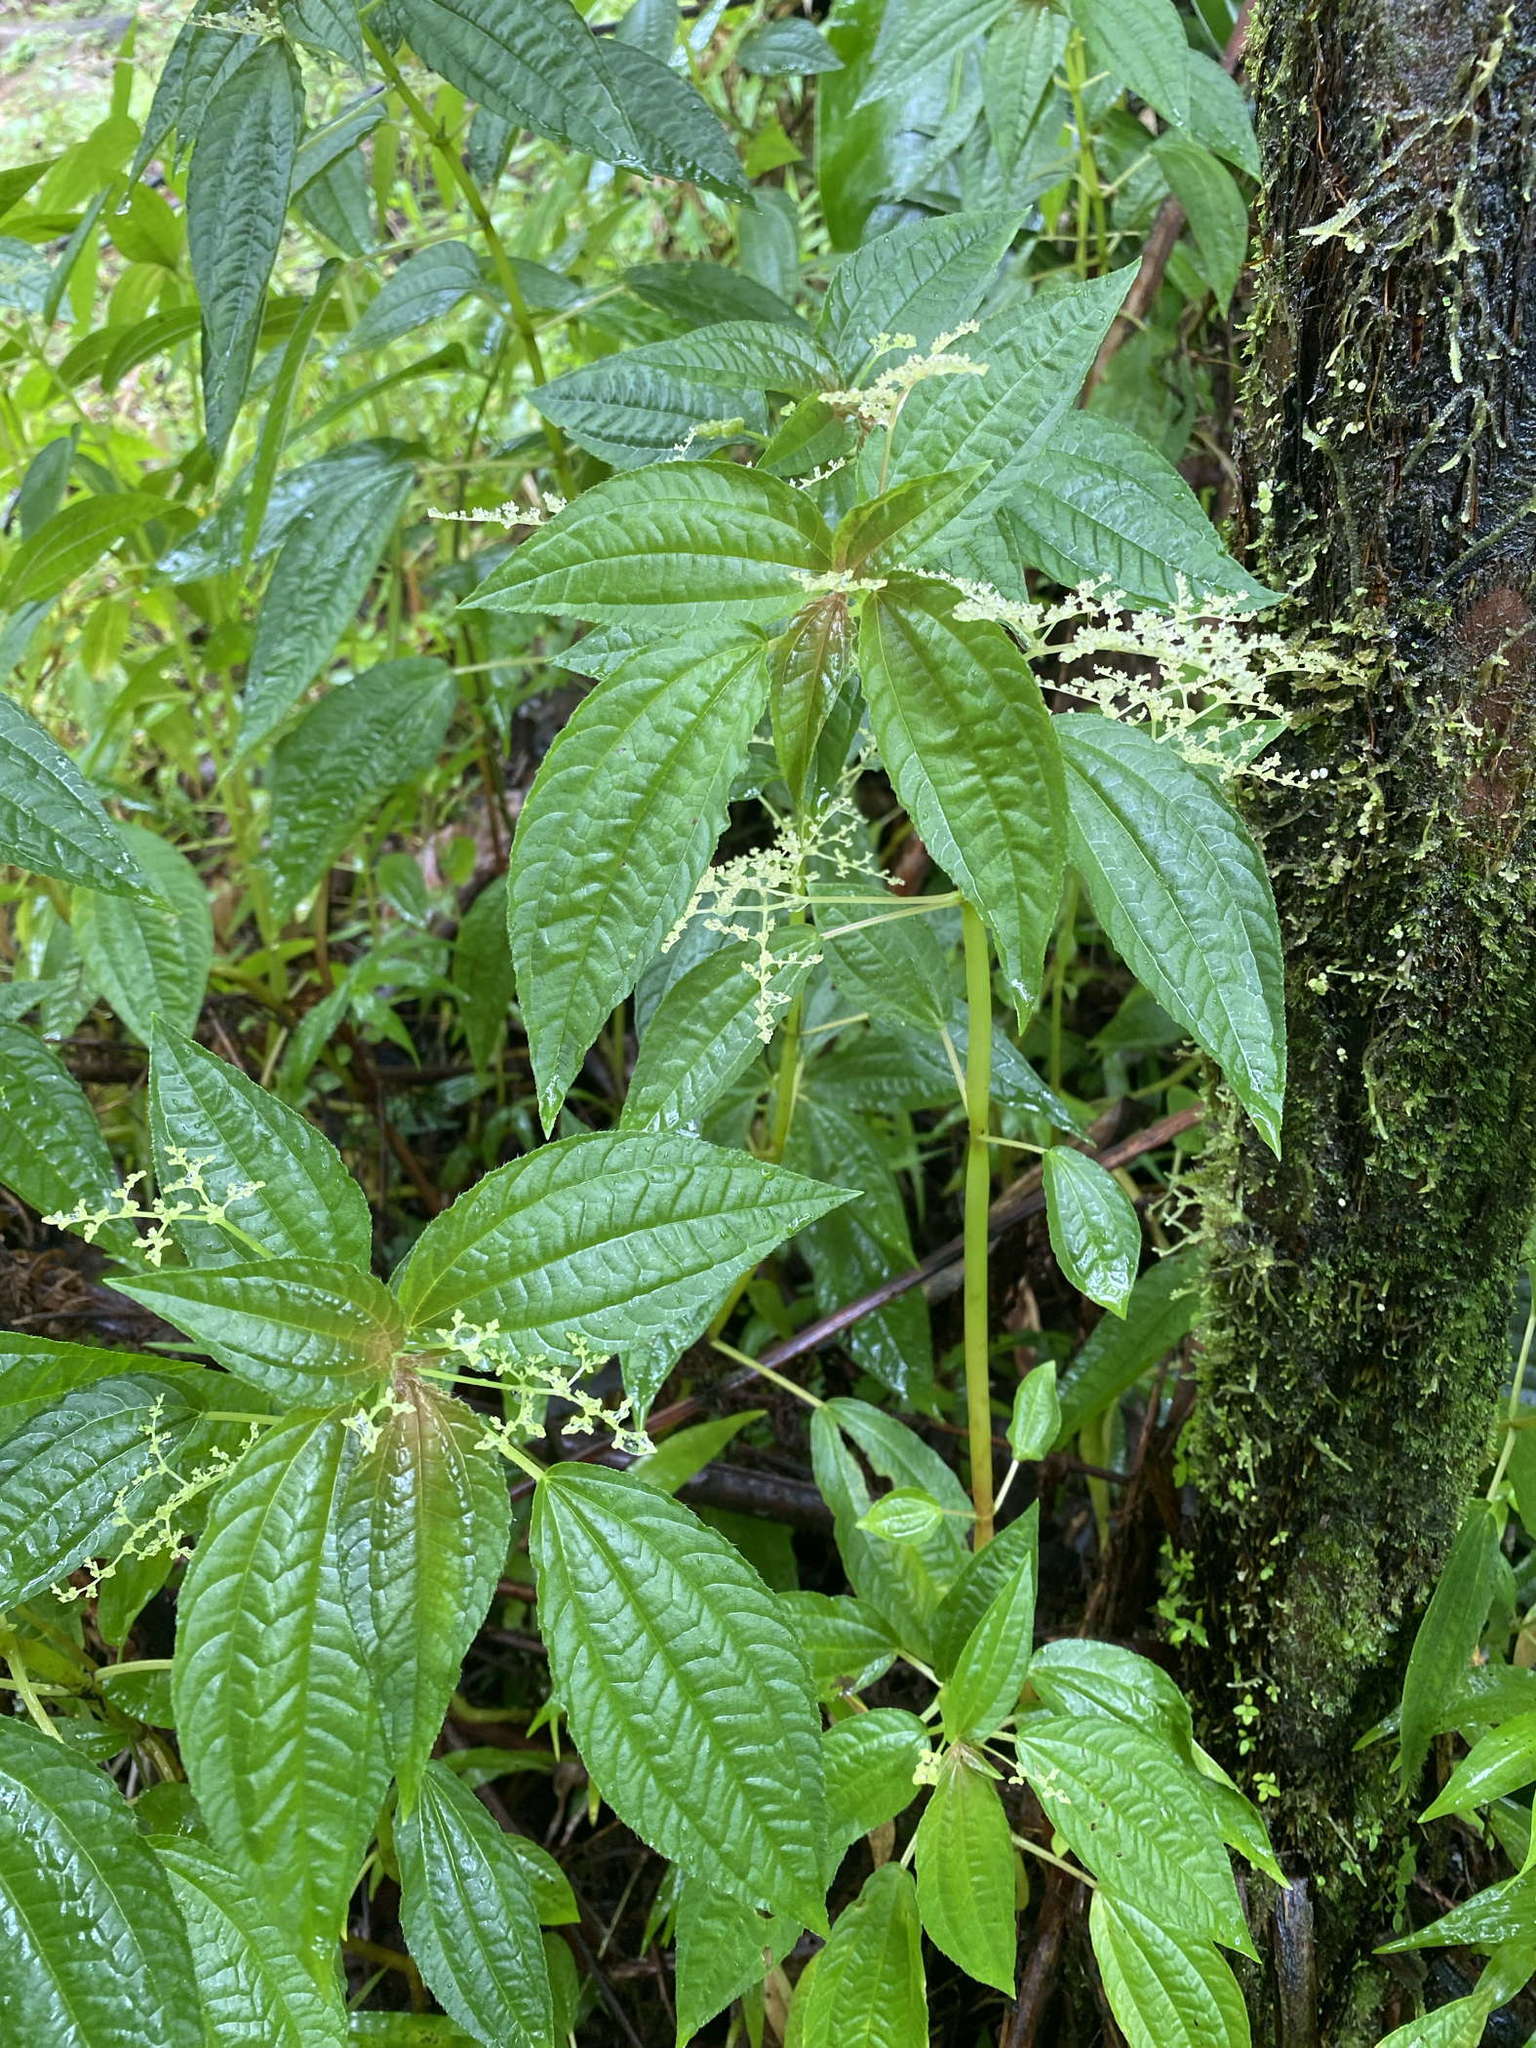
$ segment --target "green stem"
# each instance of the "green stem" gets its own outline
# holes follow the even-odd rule
[[[1077,881],[1075,876],[1069,876],[1051,964],[1050,1001],[1050,1028],[1048,1078],[1052,1090],[1060,1090],[1063,1078],[1063,1033],[1066,975],[1076,951],[1075,936],[1077,901]]]
[[[716,1337],[711,1339],[712,1348],[739,1365],[746,1367],[787,1392],[808,1406],[818,1408],[825,1405],[820,1397],[750,1355]]]
[[[16,1692],[21,1699],[29,1716],[44,1734],[62,1743],[63,1739],[44,1707],[34,1687],[19,1645],[14,1643],[4,1651],[4,1660]]]
[[[416,127],[459,192],[484,238],[534,383],[543,386],[547,378],[534,324],[510,257],[475,182],[452,143],[445,128],[405,80],[389,52],[372,31],[364,27],[364,37],[373,58],[406,107]],[[545,422],[554,471],[563,493],[568,497],[575,494],[563,435],[552,423]]]
[[[964,1359],[972,1497],[976,1515],[974,1546],[977,1551],[992,1538],[994,1517],[988,1304],[990,1157],[988,1137],[991,1073],[992,1002],[990,953],[985,928],[969,902],[962,907],[968,1031],[965,1100],[968,1132],[964,1186]]]
[[[1505,1420],[1505,1434],[1498,1461],[1487,1491],[1487,1499],[1496,1500],[1511,1457],[1516,1432],[1520,1425],[1520,1411],[1523,1398],[1525,1375],[1536,1330],[1536,1271],[1531,1274],[1532,1292],[1532,1305],[1527,1317],[1519,1356],[1512,1378],[1512,1387]]]

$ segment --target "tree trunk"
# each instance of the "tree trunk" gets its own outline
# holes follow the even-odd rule
[[[1277,1797],[1271,1811],[1283,1859],[1303,1882],[1272,1915],[1273,1975],[1257,2038],[1287,2048],[1376,2041],[1382,1985],[1357,1967],[1389,1930],[1412,1805],[1392,1801],[1389,1745],[1356,1757],[1354,1740],[1396,1700],[1407,1645],[1465,1501],[1485,1470],[1518,1253],[1536,1192],[1536,824],[1536,641],[1532,630],[1536,412],[1536,4],[1493,0],[1266,0],[1249,44],[1266,170],[1243,457],[1260,572],[1299,595],[1301,620],[1340,644],[1337,684],[1299,695],[1283,754],[1306,788],[1263,787],[1251,808],[1271,865],[1289,957],[1291,1081],[1280,1163],[1226,1107],[1204,1187],[1212,1273],[1189,1466],[1198,1499],[1182,1593],[1211,1647],[1192,1667],[1214,1747]]]

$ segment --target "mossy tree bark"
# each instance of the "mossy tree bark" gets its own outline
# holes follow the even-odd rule
[[[1381,1983],[1367,1991],[1355,1965],[1388,1930],[1409,1818],[1388,1784],[1389,1747],[1356,1757],[1355,1738],[1395,1701],[1407,1644],[1466,1499],[1485,1471],[1517,1257],[1536,1191],[1536,632],[1536,213],[1536,8],[1521,0],[1266,0],[1249,41],[1266,169],[1244,449],[1259,569],[1299,595],[1302,623],[1340,638],[1338,684],[1300,697],[1286,751],[1306,788],[1264,788],[1252,808],[1273,872],[1290,965],[1291,1080],[1281,1161],[1227,1109],[1205,1186],[1212,1269],[1189,1463],[1198,1498],[1185,1592],[1212,1646],[1193,1666],[1215,1746],[1280,1795],[1271,1809],[1282,1854],[1304,1885],[1278,1904],[1260,2038],[1287,2048],[1375,2041]]]

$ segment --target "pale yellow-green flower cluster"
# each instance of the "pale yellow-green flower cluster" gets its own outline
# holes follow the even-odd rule
[[[72,1209],[47,1215],[41,1220],[54,1227],[78,1229],[87,1242],[95,1242],[104,1226],[121,1221],[143,1222],[152,1226],[139,1240],[139,1251],[148,1264],[158,1268],[173,1242],[173,1226],[189,1219],[240,1234],[227,1215],[229,1207],[259,1192],[266,1183],[252,1180],[231,1181],[217,1199],[206,1186],[206,1171],[216,1163],[211,1155],[194,1155],[179,1147],[168,1147],[166,1156],[176,1176],[163,1181],[158,1194],[141,1203],[136,1192],[147,1176],[142,1172],[132,1173],[100,1204],[83,1198]]]
[[[920,383],[934,378],[960,375],[985,376],[989,365],[962,353],[953,353],[954,343],[977,331],[977,323],[971,320],[938,336],[928,351],[918,353],[914,334],[881,334],[872,339],[871,350],[874,359],[900,351],[910,351],[903,360],[879,372],[868,385],[822,392],[823,401],[832,411],[855,418],[868,430],[888,429],[894,424],[912,390]]]
[[[504,1390],[505,1410],[501,1420],[484,1417],[483,1447],[504,1452],[542,1434],[546,1402],[554,1398],[569,1404],[569,1411],[559,1419],[562,1435],[590,1435],[600,1428],[611,1433],[616,1449],[638,1458],[654,1448],[644,1430],[629,1425],[630,1404],[626,1398],[611,1408],[581,1383],[605,1363],[607,1354],[591,1344],[580,1330],[561,1333],[566,1356],[560,1357],[502,1330],[497,1320],[473,1325],[458,1310],[440,1340],[443,1350],[455,1356],[468,1371],[494,1380]]]

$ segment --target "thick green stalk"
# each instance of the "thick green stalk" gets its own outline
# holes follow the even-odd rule
[[[992,1015],[991,966],[987,934],[978,913],[967,903],[963,908],[968,1037],[966,1071],[967,1146],[964,1187],[964,1359],[972,1496],[976,1517],[974,1541],[978,1549],[992,1538],[994,1513],[988,1302],[990,1171],[989,1133]]]

